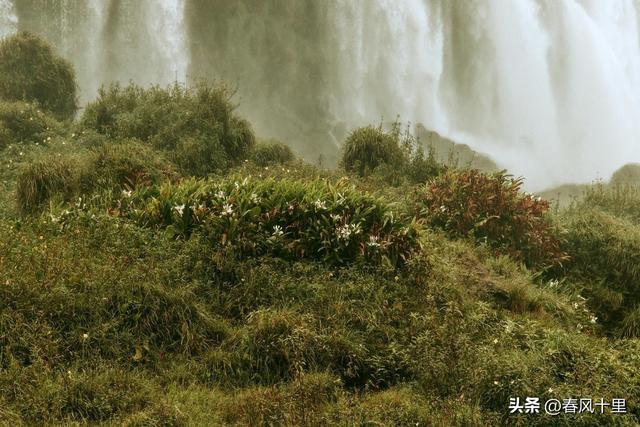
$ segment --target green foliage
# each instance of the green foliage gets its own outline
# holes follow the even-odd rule
[[[556,230],[546,214],[550,206],[546,201],[521,192],[522,180],[512,178],[502,172],[491,175],[487,175],[475,170],[456,171],[452,170],[439,177],[416,194],[416,211],[428,220],[431,226],[443,229],[453,237],[464,237],[469,236],[486,243],[500,253],[507,254],[531,267],[544,267],[557,264],[565,259]]]
[[[295,159],[295,155],[289,146],[277,140],[268,140],[264,141],[260,141],[253,150],[251,154],[251,160],[256,164],[263,167],[272,165],[283,164],[293,161]]]
[[[418,226],[408,218],[395,217],[390,208],[380,201],[350,189],[339,183],[336,187],[323,182],[308,182],[245,179],[241,181],[231,179],[221,182],[187,180],[179,185],[156,186],[144,189],[125,200],[124,214],[134,219],[141,225],[170,227],[174,233],[184,236],[197,232],[207,235],[213,247],[228,247],[241,256],[258,256],[270,254],[289,259],[312,258],[339,264],[363,260],[374,262],[384,261],[392,265],[404,262],[418,246]]]
[[[403,132],[399,122],[395,122],[389,132],[385,132],[381,126],[376,128],[372,126],[355,129],[345,141],[341,164],[347,172],[355,172],[361,177],[369,175],[373,172],[389,185],[397,186],[406,180],[414,183],[423,183],[443,172],[445,167],[436,160],[434,149],[430,147],[426,155],[420,142],[410,133],[408,129]]]
[[[566,230],[565,238],[566,251],[572,256],[566,267],[568,274],[584,286],[582,291],[587,298],[590,306],[595,312],[599,320],[610,333],[637,336],[637,309],[640,305],[640,294],[637,289],[640,278],[640,229],[629,221],[595,209],[578,209],[565,214],[563,225]]]
[[[608,213],[614,216],[626,219],[640,226],[640,189],[630,185],[621,185],[610,187],[600,184],[596,184],[586,189],[583,196],[580,201],[574,204],[575,206],[570,207],[569,211],[597,209]]]
[[[60,133],[60,124],[53,118],[43,112],[35,105],[22,102],[0,102],[0,150],[11,144],[45,144]]]
[[[63,200],[67,200],[79,191],[78,172],[79,166],[76,158],[72,157],[58,158],[54,157],[46,159],[37,159],[27,164],[18,172],[16,188],[16,197],[19,210],[25,214],[32,213],[36,211],[47,201],[59,195]]]
[[[183,175],[199,177],[205,177],[213,172],[220,172],[226,170],[228,166],[227,154],[219,144],[210,143],[205,139],[201,137],[191,137],[180,140],[174,152],[168,153]]]
[[[149,143],[154,147],[172,152],[177,150],[176,159],[181,168],[202,175],[219,169],[227,160],[237,161],[245,159],[255,142],[255,138],[248,122],[236,116],[230,100],[233,94],[223,85],[209,86],[200,83],[194,87],[186,87],[178,84],[165,88],[154,86],[148,89],[144,89],[132,84],[124,88],[116,84],[109,87],[100,89],[98,99],[87,105],[80,125],[116,139],[136,138]],[[195,160],[198,155],[204,158],[199,161]]]
[[[139,141],[133,140],[126,140],[117,142],[111,142],[90,150],[86,158],[87,166],[82,172],[80,179],[83,190],[87,193],[96,189],[113,189],[124,188],[133,189],[143,186],[147,186],[160,183],[176,176],[173,167],[163,156]]]
[[[366,126],[368,127],[359,128],[351,132],[344,144],[342,159],[342,166],[349,172],[356,172],[360,176],[364,176],[380,165],[387,164],[394,166],[399,165],[402,161],[402,151],[393,135],[385,132],[380,127]]]
[[[636,186],[640,185],[640,164],[634,163],[625,165],[616,171],[612,176],[610,182],[611,186]]]
[[[27,214],[39,211],[49,200],[68,201],[75,197],[98,190],[134,189],[140,186],[146,186],[164,181],[175,176],[172,166],[163,157],[147,146],[134,139],[95,146],[88,150],[76,144],[76,152],[72,147],[64,154],[53,155],[51,147],[33,154],[31,159],[23,164],[18,171],[16,182],[16,199],[20,212]]]
[[[0,99],[11,101],[21,101],[38,104],[44,109],[51,112],[60,120],[72,119],[77,109],[77,101],[75,75],[72,65],[67,61],[57,56],[50,45],[40,37],[26,32],[21,32],[15,35],[10,36],[0,41]]]

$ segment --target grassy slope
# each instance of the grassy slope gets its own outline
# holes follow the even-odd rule
[[[220,424],[351,425],[487,425],[504,423],[550,425],[634,425],[640,417],[639,341],[605,339],[575,289],[564,282],[552,287],[506,258],[494,258],[486,249],[424,230],[422,251],[400,270],[361,265],[339,268],[313,261],[288,262],[268,257],[230,261],[197,233],[188,240],[175,239],[163,231],[136,227],[132,222],[108,214],[103,206],[79,209],[73,203],[52,207],[51,214],[58,217],[64,208],[72,211],[63,224],[52,220],[48,212],[27,219],[18,217],[14,208],[15,164],[28,156],[29,147],[2,151],[2,190],[0,204],[0,421],[13,425],[216,425]],[[509,396],[628,398],[630,414],[626,416],[595,415],[578,417],[506,416]],[[266,169],[245,165],[238,173],[332,180],[341,178],[296,164]],[[399,204],[410,189],[381,188],[377,181],[358,180],[353,183]]]

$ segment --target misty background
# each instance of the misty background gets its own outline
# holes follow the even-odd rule
[[[607,177],[625,163],[640,161],[637,143],[640,132],[640,5],[634,0],[522,0],[502,1],[480,0],[328,0],[0,0],[0,37],[24,29],[44,35],[75,65],[82,104],[94,98],[101,84],[133,81],[142,85],[221,79],[239,89],[235,99],[260,136],[282,138],[312,162],[322,155],[329,160],[337,158],[338,147],[351,128],[364,124],[395,120],[418,124],[490,156],[497,164],[527,178],[528,189],[540,189],[567,182],[584,182]]]

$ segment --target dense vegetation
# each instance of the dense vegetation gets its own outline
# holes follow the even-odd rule
[[[298,160],[281,142],[255,143],[251,126],[235,114],[230,94],[223,86],[201,84],[194,87],[142,88],[134,86],[105,88],[75,123],[60,122],[36,105],[4,99],[0,105],[0,319],[0,425],[204,426],[209,425],[582,425],[636,425],[640,420],[640,299],[637,287],[640,276],[640,192],[629,186],[594,186],[582,201],[554,214],[546,202],[521,191],[521,180],[441,165],[408,133],[371,127],[354,130],[345,143],[343,169],[327,171]],[[627,414],[509,414],[509,397],[627,399]]]
[[[50,45],[44,40],[33,34],[24,32],[0,41],[0,98],[9,101],[21,101],[35,103],[61,120],[73,118],[77,108],[76,86],[74,69],[69,62],[56,56]]]

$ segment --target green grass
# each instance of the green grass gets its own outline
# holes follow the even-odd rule
[[[418,149],[411,135],[368,127],[352,133],[347,170],[324,170],[291,157],[282,145],[253,148],[252,128],[237,115],[224,86],[144,88],[134,86],[105,88],[77,123],[58,123],[32,105],[0,103],[0,136],[11,135],[11,142],[0,148],[0,425],[129,426],[282,425],[295,426],[605,425],[628,426],[640,424],[640,302],[637,289],[640,242],[640,196],[631,186],[589,188],[582,200],[551,215],[547,203],[520,192],[519,182],[444,167]],[[509,397],[627,398],[627,415],[508,415]],[[542,270],[520,254],[548,238],[552,245],[540,248],[562,249],[562,262]],[[416,201],[429,188],[446,197]],[[474,178],[472,192],[462,185],[464,176]],[[382,147],[368,149],[369,135]],[[452,234],[452,223],[466,226]]]

